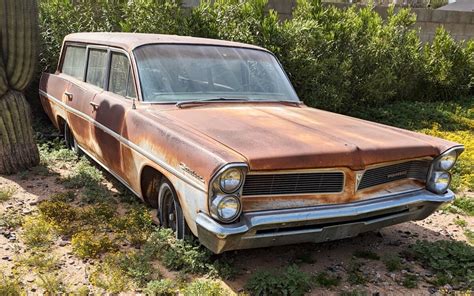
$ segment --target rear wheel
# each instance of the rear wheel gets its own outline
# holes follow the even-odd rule
[[[81,151],[75,138],[68,124],[66,123],[64,123],[64,137],[67,147],[72,150],[75,154],[80,155],[81,155]]]
[[[158,199],[159,203],[159,217],[161,226],[165,228],[169,228],[175,232],[177,239],[183,239],[190,234],[190,232],[185,220],[182,209],[179,203],[176,192],[168,180],[163,179],[160,186]]]

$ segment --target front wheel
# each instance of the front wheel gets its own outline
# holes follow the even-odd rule
[[[162,227],[172,229],[175,233],[177,239],[183,239],[191,233],[187,225],[184,217],[183,212],[178,200],[177,195],[174,189],[168,180],[164,179],[161,183],[159,191],[158,201],[159,203],[159,216],[160,222]]]

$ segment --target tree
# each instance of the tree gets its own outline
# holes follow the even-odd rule
[[[11,174],[39,164],[39,153],[33,135],[31,113],[29,106],[23,93],[33,77],[37,60],[39,41],[37,0],[1,0],[0,5],[0,174]]]

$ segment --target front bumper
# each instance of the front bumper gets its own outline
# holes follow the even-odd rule
[[[361,233],[408,221],[424,219],[432,213],[441,205],[454,199],[453,191],[449,191],[443,195],[438,195],[423,189],[407,193],[392,195],[356,202],[341,204],[316,206],[312,207],[244,213],[238,223],[230,224],[221,224],[214,220],[204,213],[199,213],[196,220],[198,231],[198,237],[201,243],[215,253],[220,253],[231,250],[253,248],[310,242],[321,242],[353,237]]]

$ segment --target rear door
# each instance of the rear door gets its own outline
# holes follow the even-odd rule
[[[95,106],[94,118],[96,122],[93,132],[96,146],[94,148],[98,156],[98,160],[105,164],[109,168],[128,183],[127,173],[123,163],[123,149],[129,149],[121,143],[120,139],[124,125],[124,120],[126,113],[131,111],[134,107],[136,95],[135,87],[128,54],[124,51],[116,49],[109,49],[107,61],[109,66],[104,87],[105,91],[99,94],[94,98],[93,102]]]

